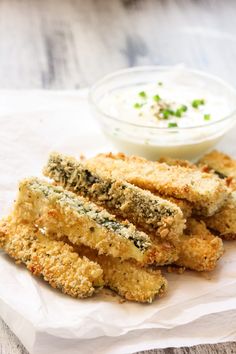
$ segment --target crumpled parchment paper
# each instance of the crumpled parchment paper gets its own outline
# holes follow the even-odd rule
[[[213,343],[236,339],[236,242],[226,242],[225,247],[226,251],[216,270],[211,273],[195,273],[187,270],[183,275],[166,274],[169,284],[168,295],[150,305],[144,305],[128,302],[120,303],[118,298],[104,292],[86,300],[77,300],[66,296],[53,289],[41,280],[34,277],[22,266],[17,266],[4,254],[0,252],[0,315],[31,353],[38,354],[49,353],[54,354],[95,353],[129,353],[145,349],[190,345],[202,343]],[[11,208],[17,192],[17,185],[19,180],[28,176],[39,176],[50,152],[57,151],[78,156],[82,153],[88,155],[113,149],[101,134],[90,113],[87,101],[87,91],[57,92],[24,92],[1,91],[0,97],[0,216],[6,215]],[[220,144],[220,148],[236,157],[236,150],[234,142],[236,130],[234,128]]]

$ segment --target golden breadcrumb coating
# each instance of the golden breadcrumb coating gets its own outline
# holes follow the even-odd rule
[[[229,155],[223,153],[216,150],[214,150],[209,153],[205,155],[200,159],[198,163],[200,166],[205,165],[206,165],[222,178],[228,177],[232,177],[236,179],[236,160],[232,159]]]
[[[185,267],[181,267],[174,265],[169,266],[167,267],[167,271],[168,273],[183,274],[186,270],[186,268]]]
[[[227,200],[221,208],[213,215],[209,217],[202,217],[203,221],[205,222],[206,226],[214,232],[220,237],[226,240],[236,240],[236,192],[232,192]],[[200,168],[204,170],[207,170],[212,173],[216,173],[220,178],[226,179],[226,182],[232,190],[236,190],[233,186],[236,185],[236,161],[229,157],[229,156],[215,150],[209,153],[202,157],[200,161],[198,166],[193,165],[193,168]],[[183,164],[186,160],[175,160],[167,158],[166,161],[176,165]],[[183,208],[179,205],[185,217],[190,217],[184,212],[189,210]]]
[[[157,296],[160,297],[164,295],[167,290],[167,280],[162,275],[160,270],[153,270],[149,268],[143,268],[133,261],[123,261],[118,258],[114,258],[110,256],[100,255],[94,250],[84,246],[79,246],[75,248],[78,249],[79,254],[82,254],[100,265],[103,270],[103,276],[105,283],[105,285],[116,292],[127,300],[146,303],[145,302],[151,303]]]
[[[193,207],[191,203],[185,200],[172,197],[165,197],[166,199],[175,204],[180,208],[182,212],[185,219],[187,219],[191,216],[193,211]]]
[[[52,153],[49,158],[47,165],[44,170],[44,174],[48,177],[53,178],[56,183],[58,183],[68,190],[88,198],[95,203],[103,206],[110,211],[123,219],[127,219],[141,229],[146,232],[164,239],[174,242],[178,242],[180,233],[182,234],[185,224],[182,212],[177,206],[169,201],[154,195],[150,192],[137,187],[122,180],[111,179],[102,171],[93,172],[78,161],[71,157],[67,157],[57,153]]]
[[[217,213],[210,217],[206,218],[203,219],[206,224],[208,228],[215,232],[222,238],[226,240],[236,240],[236,191],[235,191],[233,192],[232,192],[229,198],[225,204]]]
[[[139,157],[128,157],[123,154],[101,154],[96,157],[86,161],[85,165],[89,168],[95,171],[103,170],[110,174],[110,177],[117,178],[123,178],[128,182],[143,188],[162,195],[188,200],[194,207],[195,213],[202,214],[206,216],[211,216],[223,205],[228,196],[229,192],[224,182],[213,175],[189,168],[177,166],[169,166],[164,163],[151,162]]]
[[[184,234],[180,243],[181,248],[179,258],[176,263],[177,265],[198,271],[211,271],[215,269],[218,260],[223,254],[223,243],[221,239],[211,234],[211,233],[206,227],[205,223],[202,221],[198,221],[190,217],[187,222],[187,228]]]
[[[164,240],[160,240],[154,235],[150,235],[150,238],[152,242],[152,249],[148,255],[148,257],[147,261],[143,262],[143,264],[153,264],[161,266],[171,264],[177,260],[179,256],[179,241],[177,245],[176,245],[170,242]]]
[[[97,250],[101,254],[106,254],[125,259],[133,258],[143,264],[156,262],[160,265],[169,264],[178,258],[176,247],[164,241],[159,243],[155,240],[155,245],[145,233],[137,230],[134,225],[126,221],[122,222],[118,221],[115,217],[100,207],[70,192],[66,191],[61,187],[55,186],[34,178],[20,182],[19,192],[14,211],[14,217],[18,220],[30,222],[46,229],[47,233],[56,234],[59,239],[66,235],[72,244],[83,244]]]
[[[176,159],[169,157],[162,157],[157,161],[160,163],[165,163],[170,166],[178,166],[185,167],[197,170],[199,168],[194,164],[188,161],[189,160]],[[179,206],[183,213],[185,219],[189,218],[192,214],[193,210],[193,207],[190,202],[186,201],[186,200],[170,197],[167,199]]]
[[[159,162],[165,163],[171,166],[177,166],[188,167],[196,170],[197,169],[201,171],[217,175],[220,178],[225,180],[227,186],[231,189],[236,190],[236,161],[227,155],[222,153],[215,150],[209,153],[204,156],[199,160],[198,165],[196,165],[186,160],[176,159],[168,158],[170,157],[160,158]]]
[[[180,159],[176,159],[169,157],[162,157],[157,161],[160,163],[165,163],[170,166],[178,166],[194,169],[198,168],[196,166],[196,165],[187,160]]]
[[[57,288],[62,292],[73,297],[80,298],[86,298],[94,294],[96,288],[103,286],[103,271],[99,265],[85,257],[81,257],[74,251],[72,247],[60,241],[50,240],[34,227],[27,224],[15,225],[13,221],[9,219],[1,222],[0,227],[0,246],[10,257],[14,258],[17,263],[23,263],[32,274],[43,277],[53,288]]]

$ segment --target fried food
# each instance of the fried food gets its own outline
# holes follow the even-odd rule
[[[198,163],[201,167],[201,165],[206,165],[211,169],[221,178],[232,177],[236,180],[236,160],[234,160],[229,156],[216,150],[213,151],[205,155],[200,159]]]
[[[192,215],[193,211],[193,207],[191,203],[185,200],[172,197],[166,197],[166,199],[175,204],[180,208],[182,212],[185,219],[187,219]]]
[[[1,222],[0,227],[0,247],[11,257],[18,263],[23,263],[32,274],[40,276],[53,287],[68,295],[78,298],[83,298],[91,296],[95,292],[96,288],[103,286],[103,271],[99,265],[85,257],[81,257],[74,251],[72,247],[62,242],[46,238],[43,234],[34,227],[27,224],[15,225],[13,221],[9,219]]]
[[[160,297],[164,295],[167,290],[167,280],[162,275],[160,270],[154,270],[150,268],[141,268],[136,262],[130,261],[126,261],[111,257],[112,256],[99,255],[96,251],[84,246],[80,246],[77,248],[80,255],[82,254],[100,265],[103,270],[103,276],[105,283],[105,285],[116,292],[127,300],[146,303],[145,302],[151,303],[157,296]]]
[[[131,183],[141,188],[150,190],[159,194],[186,200],[193,205],[195,213],[207,216],[213,215],[224,203],[228,196],[229,192],[223,181],[216,177],[198,170],[177,166],[169,166],[164,163],[151,162],[139,157],[128,157],[123,154],[100,154],[94,158],[90,159],[85,162],[86,166],[95,172],[101,170],[105,171],[113,178],[122,178]]]
[[[232,192],[228,200],[225,204],[217,213],[212,216],[208,218],[204,218],[205,224],[206,222],[207,227],[215,232],[222,238],[226,240],[236,240],[236,191]]]
[[[174,246],[166,242],[157,242],[153,243],[149,237],[143,232],[137,230],[134,225],[127,221],[123,222],[118,221],[115,217],[95,204],[87,201],[85,199],[65,190],[61,187],[52,185],[34,178],[22,181],[20,184],[18,198],[15,205],[14,216],[17,220],[33,223],[45,229],[47,233],[55,234],[59,239],[66,235],[72,244],[78,245],[83,244],[97,250],[101,254],[105,254],[124,259],[132,258],[143,264],[156,262],[160,265],[172,263],[178,256],[177,250]]]
[[[181,239],[180,246],[181,247],[180,252],[179,258],[176,263],[177,265],[198,271],[211,271],[215,269],[218,260],[223,254],[223,243],[221,239],[211,234],[203,221],[198,221],[190,217],[187,222],[187,228],[185,232]]]
[[[168,157],[159,158],[159,162],[165,163],[171,166],[177,166],[188,167],[196,170],[197,169],[203,172],[213,173],[222,179],[225,179],[227,186],[236,191],[236,161],[229,156],[223,153],[219,152],[215,150],[207,154],[200,159],[197,165],[194,164],[186,160],[177,159],[173,159]]]
[[[232,192],[227,200],[221,208],[213,215],[209,217],[202,217],[203,221],[205,222],[206,226],[214,232],[220,237],[226,240],[236,240],[236,192]],[[234,183],[236,187],[236,161],[232,159],[227,155],[224,154],[217,151],[213,151],[205,156],[200,160],[198,167],[193,164],[192,168],[200,168],[204,170],[208,169],[209,173],[210,172],[216,173],[219,177],[224,179],[226,178],[228,183],[231,188],[236,190],[236,188],[232,188]],[[162,161],[174,165],[185,165],[185,160],[177,160],[169,158],[163,158]],[[188,212],[188,208],[181,207],[181,205],[179,205],[183,213],[186,218],[190,216]],[[229,180],[233,178],[233,181]]]
[[[0,223],[0,246],[10,257],[14,258],[17,263],[23,263],[31,273],[37,276],[42,276],[53,288],[57,288],[64,293],[73,297],[80,298],[85,298],[91,296],[96,291],[103,286],[107,286],[128,300],[140,302],[147,302],[151,303],[157,296],[160,297],[167,291],[167,281],[157,269],[156,271],[146,268],[142,268],[132,261],[123,261],[118,258],[114,258],[110,256],[99,255],[96,251],[84,246],[80,246],[75,248],[63,241],[57,241],[44,234],[34,226],[27,224],[20,224],[16,225],[14,221],[9,218]]]
[[[66,189],[89,198],[91,200],[107,209],[123,219],[127,219],[141,229],[146,232],[161,238],[166,239],[174,243],[178,242],[180,233],[182,234],[185,224],[182,212],[178,206],[151,193],[124,181],[110,178],[106,174],[101,171],[94,172],[87,168],[81,163],[71,157],[67,157],[57,153],[54,153],[50,155],[47,165],[44,170],[44,174],[48,177],[52,178],[57,183],[61,185]]]
[[[228,163],[203,164],[195,165],[187,161],[168,158],[163,158],[158,162],[152,162],[140,157],[128,157],[123,154],[101,154],[89,160],[79,161],[53,152],[43,173],[54,180],[54,185],[36,178],[26,179],[20,183],[19,192],[12,215],[0,223],[0,247],[19,263],[24,263],[33,274],[41,276],[52,286],[73,297],[82,298],[88,297],[105,285],[128,300],[149,303],[166,292],[167,281],[155,266],[169,265],[168,271],[182,273],[186,268],[197,271],[213,271],[224,251],[222,239],[236,239],[236,191],[232,192],[233,184],[236,180],[234,172],[236,162],[224,155]],[[214,161],[223,154],[216,152],[206,155],[212,157]],[[213,235],[211,231],[220,236]]]
[[[187,160],[180,159],[176,159],[169,157],[162,157],[157,161],[160,163],[165,163],[170,166],[178,166],[194,169],[198,168],[194,164]]]

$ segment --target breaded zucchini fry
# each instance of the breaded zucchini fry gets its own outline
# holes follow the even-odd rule
[[[213,215],[209,217],[202,217],[203,220],[208,228],[217,233],[220,238],[227,240],[236,240],[236,192],[233,192],[221,208]],[[192,165],[192,168],[201,168],[206,171],[206,165],[210,173],[211,172],[215,173],[221,178],[233,178],[234,182],[229,180],[230,188],[234,183],[236,187],[236,180],[234,176],[236,176],[236,161],[232,159],[228,156],[215,150],[208,154],[204,156],[199,162],[199,166]],[[187,165],[188,161],[182,160],[177,160],[169,158],[163,158],[158,161],[165,162],[171,165],[178,165],[182,166]],[[183,206],[179,205],[183,213],[186,218],[190,217],[189,210]]]
[[[223,206],[213,215],[209,217],[202,217],[203,220],[208,228],[217,233],[220,238],[227,240],[236,240],[236,192],[232,192],[227,200]],[[236,161],[231,158],[227,155],[222,153],[215,150],[204,156],[202,158],[199,162],[198,168],[206,169],[206,165],[210,172],[216,173],[219,177],[224,179],[227,178],[229,186],[234,190],[236,190]],[[182,160],[171,160],[173,159],[164,159],[169,163],[179,165],[177,164],[182,164]],[[179,205],[185,217],[184,209]],[[197,168],[194,164],[195,168]]]
[[[213,216],[206,218],[203,219],[206,224],[208,228],[217,233],[222,239],[229,240],[236,240],[236,191],[235,191],[231,193],[230,197],[223,207],[215,214]]]
[[[170,166],[179,166],[188,168],[197,169],[196,165],[195,165],[189,161],[188,160],[176,159],[169,157],[162,157],[157,161],[160,163],[165,163]]]
[[[112,154],[103,154],[86,161],[85,165],[89,168],[95,171],[103,170],[109,173],[110,177],[117,178],[122,178],[131,183],[140,187],[151,191],[158,194],[187,200],[192,203],[195,213],[207,216],[213,215],[224,203],[228,196],[229,192],[223,181],[216,177],[210,174],[189,168],[177,166],[168,166],[167,164],[148,161],[142,158],[128,157],[123,154],[114,155]]]
[[[156,262],[159,264],[168,263],[177,258],[177,253],[176,249],[163,242],[159,244],[154,245],[145,233],[137,230],[134,225],[127,222],[120,222],[112,215],[105,210],[90,202],[88,202],[82,197],[78,197],[73,193],[66,191],[61,187],[55,186],[34,178],[20,183],[18,198],[15,205],[14,214],[15,219],[33,223],[41,227],[45,228],[48,233],[54,233],[59,237],[67,236],[71,243],[76,244],[83,244],[97,250],[101,254],[106,254],[125,259],[132,258],[141,263],[151,263]]]
[[[193,164],[186,160],[175,159],[169,158],[159,158],[159,162],[165,163],[171,166],[177,166],[188,167],[196,170],[197,169],[202,172],[213,173],[222,179],[225,179],[227,186],[231,189],[236,190],[236,161],[231,158],[227,155],[224,154],[217,151],[213,151],[205,156],[199,160],[198,165]]]
[[[77,247],[79,254],[82,254],[100,265],[103,270],[103,274],[105,285],[119,294],[128,300],[140,302],[146,302],[151,303],[157,296],[160,297],[167,291],[167,280],[161,275],[161,271],[148,268],[142,268],[132,261],[123,261],[117,258],[114,258],[110,256],[100,255],[94,250],[83,246]]]
[[[165,197],[166,199],[175,204],[180,208],[182,212],[185,219],[188,219],[192,214],[193,208],[190,202],[189,202],[185,200],[172,197]]]
[[[200,271],[212,271],[216,266],[217,261],[223,254],[223,243],[221,239],[211,234],[204,223],[191,218],[187,221],[187,228],[184,234],[180,243],[181,248],[179,258],[176,263],[177,265],[185,267],[193,270]]]
[[[34,227],[27,225],[15,225],[9,218],[8,221],[2,221],[0,227],[0,246],[10,257],[14,258],[17,263],[23,263],[32,274],[43,277],[53,288],[57,288],[64,293],[73,297],[80,298],[88,297],[92,295],[97,287],[103,286],[103,272],[101,268],[98,264],[91,261],[85,257],[81,258],[78,253],[74,252],[73,248],[63,242],[49,239],[43,235]]]
[[[48,163],[44,170],[45,175],[52,178],[66,189],[89,198],[89,199],[111,211],[123,219],[127,219],[141,229],[146,232],[164,239],[174,242],[178,242],[180,233],[182,234],[185,224],[182,212],[177,206],[169,201],[154,195],[148,191],[146,191],[122,180],[113,180],[101,171],[95,173],[88,169],[81,163],[72,158],[56,153],[50,155]]]
[[[201,167],[201,165],[206,165],[211,169],[221,178],[232,177],[236,180],[236,160],[233,159],[229,156],[216,150],[213,151],[205,155],[200,159],[198,163]]]

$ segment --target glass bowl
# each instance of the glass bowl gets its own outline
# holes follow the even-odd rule
[[[139,155],[154,160],[162,156],[166,156],[191,160],[195,160],[203,154],[214,147],[218,142],[234,124],[236,121],[236,91],[232,87],[222,80],[206,73],[194,70],[187,69],[181,66],[166,67],[156,66],[148,66],[125,69],[106,76],[92,87],[89,94],[89,101],[92,111],[99,123],[104,133],[118,150],[130,155]],[[154,125],[134,123],[109,114],[101,107],[101,102],[105,95],[111,94],[118,90],[142,86],[147,84],[165,80],[165,76],[175,75],[179,83],[189,87],[208,90],[214,96],[224,98],[230,113],[215,121],[208,122],[202,125],[194,126],[171,128],[161,128]]]

